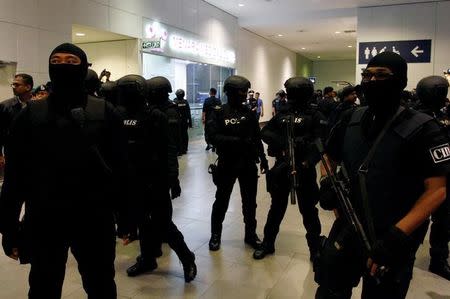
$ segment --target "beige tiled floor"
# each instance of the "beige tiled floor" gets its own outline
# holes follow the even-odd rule
[[[221,251],[210,252],[207,245],[209,238],[211,207],[214,199],[215,187],[206,171],[207,165],[216,158],[212,152],[205,152],[203,141],[191,142],[189,154],[180,159],[181,172],[182,196],[174,201],[174,221],[183,233],[190,248],[195,252],[198,269],[198,275],[195,281],[189,284],[184,283],[182,267],[175,254],[164,244],[164,255],[158,260],[159,268],[154,272],[134,278],[127,277],[125,273],[126,268],[133,263],[138,251],[137,241],[125,248],[118,242],[116,265],[117,274],[116,279],[120,298],[142,299],[147,298],[226,298],[234,299],[249,298],[263,298],[278,299],[299,298],[306,299],[313,298],[317,286],[314,282],[312,269],[308,259],[309,255],[304,237],[305,231],[301,224],[301,219],[297,207],[289,206],[276,245],[276,254],[260,261],[252,260],[253,250],[244,244],[241,206],[238,188],[234,190],[224,225]],[[450,283],[426,271],[428,264],[428,240],[419,252],[413,280],[407,299],[450,299]],[[28,266],[21,266],[0,254],[0,298],[26,298]],[[63,298],[71,299],[86,298],[74,260],[70,257],[67,267]],[[257,217],[259,222],[258,231],[261,236],[271,199],[265,191],[265,183],[262,175],[259,186]],[[327,212],[321,212],[323,231],[327,233],[333,221],[333,215]],[[359,298],[360,288],[354,290],[354,298]]]

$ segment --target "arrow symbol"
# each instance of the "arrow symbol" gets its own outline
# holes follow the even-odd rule
[[[419,46],[416,46],[411,52],[416,58],[420,55],[417,54],[421,54],[424,53],[424,50],[419,50]]]

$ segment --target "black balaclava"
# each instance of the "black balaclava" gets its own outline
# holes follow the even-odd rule
[[[229,77],[224,81],[224,85],[223,89],[227,96],[228,100],[228,104],[233,107],[242,107],[247,98],[247,94],[248,90],[251,86],[250,81],[244,77],[240,76],[234,75]]]
[[[166,78],[162,76],[159,76],[146,80],[148,93],[148,99],[150,104],[159,106],[164,104],[169,101],[169,95],[172,91],[172,87],[170,81]]]
[[[49,60],[49,74],[51,81],[52,91],[58,99],[58,104],[65,104],[71,106],[78,106],[86,101],[85,80],[87,73],[88,66],[87,57],[84,51],[75,45],[70,43],[64,43],[55,48],[50,55]],[[51,56],[56,53],[67,53],[75,55],[80,58],[81,62],[79,65],[65,64],[51,64],[50,61]]]
[[[448,81],[444,78],[439,76],[431,76],[423,78],[419,81],[416,88],[416,92],[419,99],[422,104],[427,108],[437,112],[444,107],[446,102],[449,85]]]
[[[394,75],[384,80],[362,80],[361,85],[370,110],[377,116],[382,117],[382,118],[393,114],[398,108],[400,104],[401,94],[407,83],[407,63],[401,56],[392,52],[384,52],[379,54],[370,60],[367,67],[384,67],[389,68]]]
[[[288,102],[295,108],[302,109],[306,109],[309,102],[311,100],[314,93],[314,87],[312,83],[309,79],[302,77],[292,77],[286,81],[284,85],[286,89]]]

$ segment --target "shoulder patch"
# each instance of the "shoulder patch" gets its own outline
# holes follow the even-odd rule
[[[435,164],[440,163],[445,161],[450,160],[450,148],[449,143],[446,143],[430,149],[430,151],[429,149],[432,158]]]

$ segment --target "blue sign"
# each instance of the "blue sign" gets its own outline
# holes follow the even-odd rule
[[[417,40],[395,41],[367,42],[363,42],[359,43],[359,64],[367,64],[369,60],[378,54],[383,52],[388,51],[396,53],[400,55],[409,63],[431,63],[431,44],[432,40],[428,39],[429,40]]]

